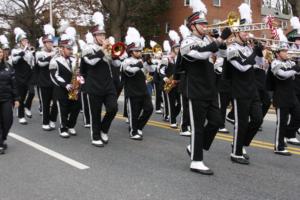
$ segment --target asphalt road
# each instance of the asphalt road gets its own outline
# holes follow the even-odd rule
[[[216,172],[214,176],[203,176],[189,171],[189,158],[186,153],[185,148],[190,139],[178,135],[178,131],[168,128],[168,124],[161,121],[160,115],[153,114],[151,120],[144,130],[144,141],[130,141],[128,134],[128,126],[122,117],[118,115],[112,125],[109,144],[103,148],[98,148],[91,145],[90,140],[89,130],[83,127],[83,121],[81,113],[76,128],[79,134],[69,139],[63,139],[58,136],[58,131],[45,132],[41,130],[41,117],[37,112],[36,104],[33,110],[33,117],[26,126],[20,125],[15,121],[8,143],[9,147],[5,155],[0,155],[0,200],[117,200],[232,200],[268,200],[299,200],[300,176],[300,147],[290,145],[290,149],[294,154],[290,157],[276,155],[272,152],[275,126],[274,115],[268,115],[263,126],[263,132],[259,132],[248,152],[251,158],[249,167],[231,163],[229,158],[231,149],[231,135],[218,134],[210,151],[205,153],[205,163]],[[232,130],[232,126],[228,125],[228,129]],[[80,164],[85,167],[80,170]],[[120,101],[120,112],[122,106]]]

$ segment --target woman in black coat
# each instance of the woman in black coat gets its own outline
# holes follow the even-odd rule
[[[14,74],[14,71],[7,61],[7,56],[4,55],[4,52],[0,44],[0,154],[4,154],[7,147],[7,145],[5,142],[7,138],[8,133],[12,125],[13,121],[13,107],[18,107],[19,105],[19,96],[17,95],[16,82]]]

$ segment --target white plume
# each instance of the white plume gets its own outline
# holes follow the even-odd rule
[[[180,32],[183,38],[185,38],[190,35],[191,35],[191,33],[189,29],[188,30],[187,26],[183,25],[181,25],[179,29]]]
[[[145,41],[144,37],[141,37],[140,39],[141,47],[144,48],[145,46]]]
[[[6,36],[4,35],[0,35],[0,42],[3,46],[5,44],[9,44],[9,42]]]
[[[157,46],[157,44],[155,41],[151,40],[150,40],[150,45],[152,49],[156,44]]]
[[[200,0],[190,0],[190,6],[193,10],[193,13],[197,12],[201,12],[205,14],[206,16],[207,14],[207,9],[204,3]]]
[[[78,39],[78,43],[81,50],[85,49],[87,45],[86,42],[80,39],[79,41]]]
[[[72,39],[66,34],[62,34],[60,38],[63,42],[63,40],[67,40]]]
[[[20,35],[25,35],[26,37],[26,34],[21,28],[17,27],[14,29],[15,38],[16,42],[18,38]]]
[[[283,42],[288,42],[288,40],[283,31],[281,28],[278,28],[277,31],[279,38],[280,41]]]
[[[128,45],[132,43],[135,43],[136,46],[139,46],[140,44],[141,37],[139,31],[133,27],[129,27],[127,33],[126,37],[125,38],[126,44]]]
[[[68,27],[65,31],[65,33],[70,37],[68,38],[74,41],[76,41],[76,31],[74,27]]]
[[[294,18],[293,16],[290,20],[290,23],[293,28],[293,29],[297,29],[298,31],[296,32],[300,33],[300,23],[299,18],[294,16]]]
[[[177,45],[180,41],[180,37],[179,34],[175,31],[174,30],[170,30],[169,32],[169,36],[172,41],[174,41]]]
[[[85,36],[86,42],[88,44],[93,44],[94,42],[94,38],[92,34],[93,33],[88,32]]]
[[[170,51],[171,53],[171,49],[170,42],[167,40],[165,40],[163,43],[163,47],[164,51],[169,53]]]
[[[44,47],[43,38],[44,37],[40,37],[38,43],[39,41],[39,47],[42,48]]]
[[[53,36],[55,36],[55,30],[50,24],[46,24],[45,26],[44,24],[44,33],[45,35],[49,35],[49,34]]]
[[[60,26],[58,30],[59,33],[64,33],[66,29],[70,26],[69,22],[66,20],[64,20],[62,19],[59,24],[60,24]]]
[[[112,36],[111,35],[108,39],[110,44],[113,45],[115,44],[115,38]]]
[[[97,25],[102,29],[104,29],[104,17],[102,13],[100,12],[95,12],[93,16],[92,15],[92,20],[95,25]]]
[[[245,19],[246,21],[246,23],[251,24],[252,22],[252,11],[250,7],[247,3],[243,3],[239,6],[239,10],[241,19]]]

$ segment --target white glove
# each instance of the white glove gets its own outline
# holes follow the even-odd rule
[[[72,88],[73,87],[72,84],[68,84],[67,83],[66,88],[69,92]]]

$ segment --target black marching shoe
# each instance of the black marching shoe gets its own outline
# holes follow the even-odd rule
[[[232,154],[231,157],[231,161],[235,163],[246,165],[250,164],[248,160],[243,156],[237,156]]]
[[[0,154],[5,154],[5,152],[4,147],[0,147]]]
[[[287,156],[291,156],[292,155],[289,151],[285,150],[275,150],[274,153],[280,155]]]
[[[3,143],[3,148],[5,151],[8,147],[7,143]]]
[[[198,173],[204,175],[213,175],[214,173],[213,171],[206,166],[203,162],[204,161],[192,161],[190,165],[190,170],[193,172]]]

